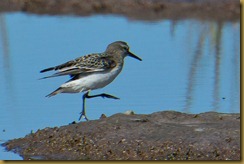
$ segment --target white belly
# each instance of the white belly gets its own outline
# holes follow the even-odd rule
[[[99,72],[88,75],[76,80],[70,81],[60,86],[63,88],[63,92],[66,93],[74,93],[81,92],[85,91],[92,90],[105,87],[107,85],[112,82],[121,71],[122,69],[122,67],[116,67],[109,72]]]

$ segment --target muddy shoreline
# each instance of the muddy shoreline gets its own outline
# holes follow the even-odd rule
[[[35,14],[63,15],[87,16],[97,14],[111,14],[124,16],[129,19],[136,20],[140,20],[153,21],[165,19],[177,20],[182,19],[197,19],[219,21],[240,21],[240,1],[234,0],[166,0],[125,0],[121,1],[107,0],[92,0],[94,1],[86,0],[28,0],[10,0],[6,1],[0,1],[0,12],[25,12]]]
[[[24,138],[14,139],[2,144],[8,151],[12,151],[19,154],[25,160],[116,160],[240,160],[240,114],[228,114],[212,112],[208,112],[199,114],[189,114],[172,111],[163,111],[145,115],[135,115],[116,114],[106,118],[84,122],[75,123],[59,127],[41,129],[32,134],[28,134]]]

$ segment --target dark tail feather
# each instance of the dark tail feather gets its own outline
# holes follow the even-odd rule
[[[54,74],[54,75],[44,77],[37,79],[40,80],[50,78],[59,76],[57,75]]]
[[[45,96],[48,97],[55,96],[57,94],[62,92],[62,88],[60,87],[51,93]]]
[[[55,67],[51,67],[40,71],[40,73],[41,73],[53,70],[55,69]]]

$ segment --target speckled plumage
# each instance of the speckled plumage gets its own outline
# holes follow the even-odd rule
[[[53,96],[59,93],[74,93],[83,92],[87,91],[86,95],[89,99],[88,92],[92,90],[104,87],[113,81],[121,71],[123,67],[124,59],[127,55],[137,59],[141,61],[141,59],[129,51],[129,47],[126,42],[121,41],[117,41],[112,43],[108,45],[106,51],[102,53],[95,53],[80,57],[62,64],[42,70],[41,73],[53,70],[57,72],[52,75],[45,77],[42,79],[59,76],[70,75],[71,79],[62,85],[57,89],[48,95],[47,94],[47,98]],[[104,94],[102,95],[106,97],[111,98],[112,95]],[[96,96],[89,96],[92,97],[98,97]]]
[[[50,76],[44,77],[46,78],[58,76],[67,75],[71,75],[84,74],[98,72],[103,71],[114,68],[118,63],[117,64],[113,57],[114,56],[109,56],[105,53],[98,53],[94,54],[91,54],[77,58],[60,65],[42,70],[41,72],[44,72],[52,70],[58,71],[58,72]]]

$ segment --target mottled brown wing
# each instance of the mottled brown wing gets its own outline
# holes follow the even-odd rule
[[[42,72],[53,70],[57,71],[56,73],[50,76],[44,77],[45,78],[55,77],[58,76],[69,75],[73,76],[79,74],[85,74],[93,72],[100,72],[108,70],[114,68],[116,65],[115,61],[111,58],[107,56],[104,54],[88,54],[90,55],[83,56],[78,58],[74,60],[69,61],[63,64],[53,67],[48,68],[41,71]]]

